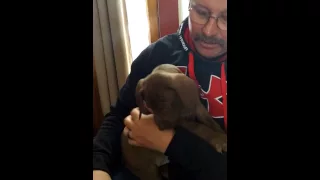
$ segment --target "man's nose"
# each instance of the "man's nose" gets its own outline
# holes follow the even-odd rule
[[[204,26],[202,30],[204,34],[208,37],[209,37],[213,36],[217,34],[219,30],[217,26],[217,19],[213,18],[210,18],[206,24]]]

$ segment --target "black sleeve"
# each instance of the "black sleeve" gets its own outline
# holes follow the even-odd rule
[[[199,137],[193,134],[187,130],[182,127],[177,128],[174,136],[165,153],[169,158],[170,161],[177,167],[187,171],[183,174],[173,174],[182,172],[178,170],[173,173],[168,172],[174,177],[177,177],[185,179],[204,180],[214,179],[215,180],[227,180],[227,155],[219,153],[213,149],[210,145]]]
[[[109,114],[106,114],[102,124],[96,136],[93,141],[93,170],[101,170],[106,172],[111,175],[120,161],[121,149],[120,145],[121,143],[121,134],[123,130],[124,126],[123,120],[129,114],[132,109],[136,107],[135,96],[134,98],[135,88],[138,80],[145,76],[144,67],[149,58],[149,56],[152,46],[149,46],[140,54],[136,60],[134,60],[131,66],[131,71],[127,79],[125,85],[121,89],[115,105],[111,106]]]

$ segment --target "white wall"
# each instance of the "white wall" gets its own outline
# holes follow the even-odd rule
[[[126,0],[126,6],[128,22],[129,35],[131,48],[132,58],[132,60],[135,60],[138,55],[150,44],[149,35],[149,22],[147,16],[147,7],[146,0]]]
[[[188,16],[189,12],[188,10],[189,0],[178,0],[179,12],[179,22],[181,22]]]
[[[141,52],[144,49],[150,44],[149,33],[149,23],[147,17],[147,7],[146,0],[125,0],[126,8],[127,12],[129,36],[130,40],[131,50],[132,56],[132,60],[135,60],[136,58]],[[181,22],[187,17],[189,13],[188,8],[189,0],[178,0],[179,12],[179,22]]]

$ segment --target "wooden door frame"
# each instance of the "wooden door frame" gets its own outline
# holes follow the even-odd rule
[[[149,24],[150,32],[150,42],[152,43],[158,40],[159,38],[159,25],[158,8],[158,0],[147,0],[147,11]]]
[[[93,58],[93,136],[95,136],[97,132],[100,127],[104,117],[103,114],[101,106],[100,96],[99,93],[97,77],[94,60]]]
[[[179,24],[179,5],[178,0],[147,0],[147,9],[149,21],[150,31],[150,39],[151,43],[155,42],[155,41],[164,36],[169,34],[174,33],[178,30]]]

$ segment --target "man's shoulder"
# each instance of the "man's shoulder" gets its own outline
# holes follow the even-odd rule
[[[180,42],[177,34],[175,33],[167,35],[166,35],[160,38],[156,41],[152,43],[141,52],[140,56],[142,55],[143,57],[148,59],[155,56],[160,56],[168,54],[171,54],[173,51],[182,50]]]
[[[170,34],[162,37],[148,46],[133,63],[134,69],[140,69],[138,70],[142,72],[142,70],[146,74],[150,73],[155,67],[161,64],[167,63],[169,64],[173,64],[182,59],[183,59],[185,51],[183,49],[178,36],[175,32],[174,34]]]
[[[177,33],[172,33],[174,34],[169,34],[162,37],[158,39],[155,43],[162,44],[170,45],[179,43],[179,38]]]
[[[178,34],[174,33],[176,34],[171,34],[164,36],[160,38],[155,42],[151,44],[152,47],[150,53],[150,60],[156,63],[156,64],[169,63],[169,64],[172,63],[177,60],[178,56],[185,54],[185,52],[183,48],[182,47]]]
[[[181,49],[181,43],[180,43],[178,35],[175,33],[167,35],[166,35],[158,39],[157,41],[153,43],[154,47],[154,48],[159,49],[173,50],[177,49]]]

